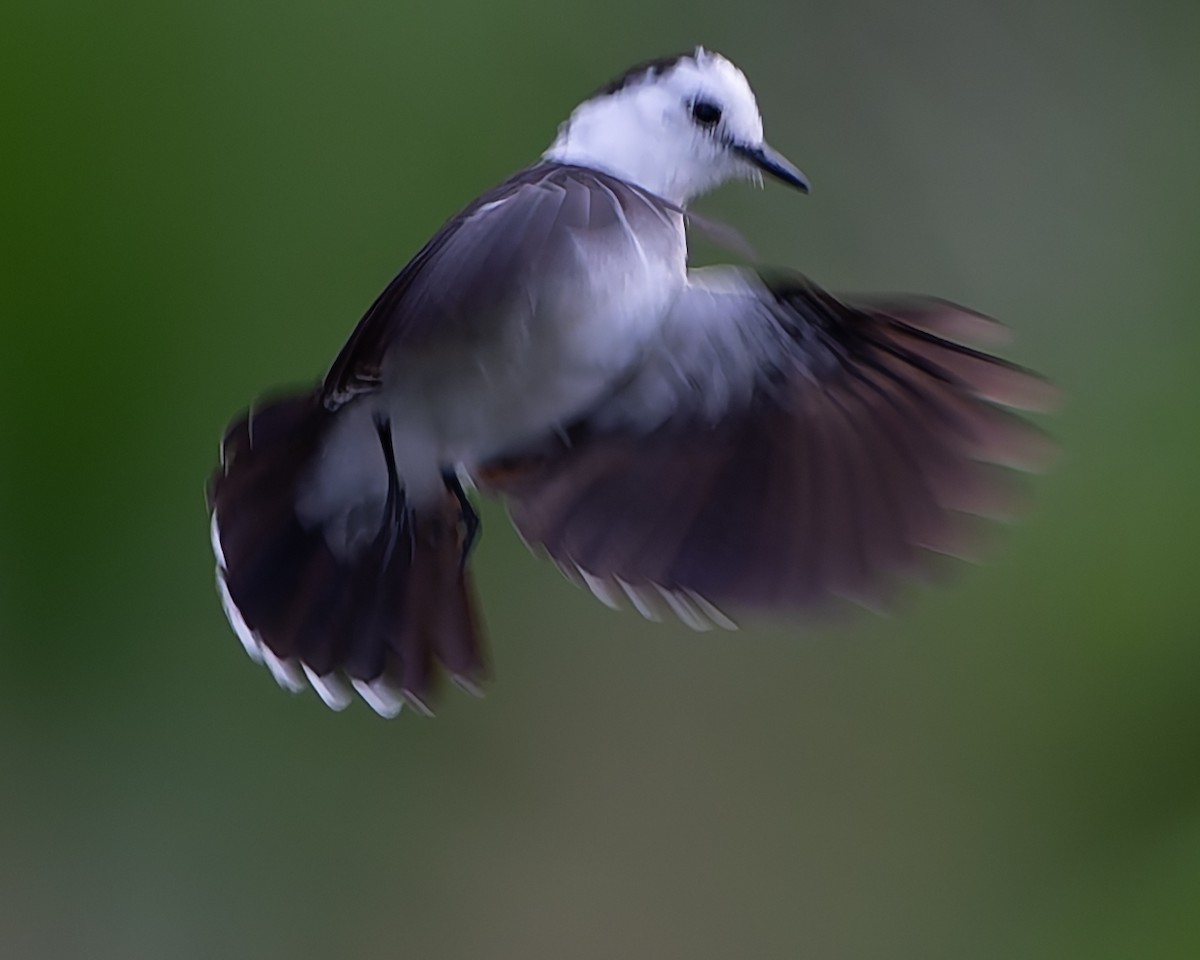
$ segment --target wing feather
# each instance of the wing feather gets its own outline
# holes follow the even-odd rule
[[[1004,515],[1011,510],[1012,470],[1039,470],[1053,447],[1042,433],[1008,409],[1043,410],[1054,404],[1055,390],[1038,376],[968,345],[1001,343],[1004,329],[993,320],[943,301],[911,298],[855,302],[838,299],[799,277],[766,279],[730,268],[694,272],[692,284],[630,382],[558,439],[537,450],[520,452],[479,472],[480,485],[506,495],[514,521],[526,541],[545,550],[560,566],[583,569],[591,579],[637,591],[647,586],[726,609],[814,609],[841,595],[872,606],[887,601],[897,574],[921,574],[937,552],[964,552],[970,544],[968,514]],[[689,599],[686,615],[702,609]]]
[[[543,163],[524,171],[485,194],[445,224],[387,286],[363,316],[326,375],[322,398],[327,407],[336,407],[356,395],[379,387],[387,355],[398,349],[420,350],[431,338],[469,337],[516,299],[532,295],[531,270],[544,269],[555,254],[553,245],[577,230],[602,230],[625,218],[625,206],[642,205],[662,217],[671,206],[602,173],[564,164]]]

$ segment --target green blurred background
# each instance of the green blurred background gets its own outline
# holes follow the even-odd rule
[[[6,958],[539,957],[1131,958],[1200,956],[1200,587],[1197,582],[1200,361],[1200,17],[1193,3],[939,0],[907,4],[612,0],[594,8],[548,3],[80,2],[9,5],[0,34],[0,323],[4,397],[0,423],[0,955]],[[498,676],[481,702],[448,690],[436,720],[381,721],[361,704],[334,716],[312,695],[290,698],[244,656],[215,599],[202,488],[226,420],[268,385],[315,379],[378,290],[449,213],[540,152],[575,102],[632,62],[701,43],[729,54],[755,83],[770,139],[813,178],[811,198],[732,185],[699,207],[740,227],[769,262],[795,265],[832,288],[939,292],[1002,317],[1018,331],[1011,355],[1063,384],[1070,403],[1048,424],[1065,448],[1060,468],[1031,485],[1033,512],[999,537],[988,566],[959,569],[946,588],[912,591],[898,614],[817,628],[782,625],[703,635],[607,611],[524,551],[493,505],[477,563]]]

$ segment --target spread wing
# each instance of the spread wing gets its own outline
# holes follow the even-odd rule
[[[1042,378],[963,344],[995,344],[1003,339],[1004,327],[968,310],[935,299],[841,300],[796,276],[768,281],[751,272],[726,267],[696,271],[657,342],[626,386],[552,444],[480,470],[479,484],[506,495],[513,520],[523,536],[609,603],[628,597],[644,614],[665,607],[695,626],[724,621],[719,609],[814,609],[835,594],[870,603],[881,599],[896,572],[919,570],[933,552],[959,552],[963,515],[999,513],[1011,471],[996,468],[1036,469],[1052,450],[1043,434],[1005,408],[1040,410],[1053,405],[1055,391]]]
[[[482,196],[445,224],[379,295],[358,324],[326,376],[322,392],[325,405],[334,409],[353,396],[377,388],[386,354],[398,346],[418,351],[431,338],[471,337],[471,331],[517,299],[528,296],[537,281],[532,273],[553,259],[552,245],[575,231],[595,231],[658,219],[674,230],[666,214],[680,210],[630,184],[589,169],[564,164],[542,163],[523,171]]]

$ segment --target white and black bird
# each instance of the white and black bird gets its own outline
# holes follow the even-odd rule
[[[1035,469],[1047,450],[1042,433],[1003,408],[1043,409],[1054,393],[1043,379],[970,347],[998,344],[1003,327],[975,312],[935,299],[836,297],[800,276],[729,267],[688,269],[688,202],[728,180],[771,177],[806,192],[805,176],[766,144],[755,98],[742,72],[719,54],[699,50],[634,67],[576,108],[539,161],[478,198],[447,222],[388,285],[362,318],[319,388],[263,401],[229,427],[209,494],[218,583],[226,613],[247,651],[291,690],[311,684],[330,707],[342,708],[355,690],[379,713],[393,716],[405,701],[425,709],[439,668],[469,688],[485,677],[486,663],[466,562],[480,526],[462,482],[502,495],[523,538],[610,605],[626,601],[643,613],[671,612],[693,627],[730,626],[729,612],[810,610],[836,595],[870,602],[900,573],[919,571],[932,552],[953,551],[964,512],[987,513],[1002,467]]]

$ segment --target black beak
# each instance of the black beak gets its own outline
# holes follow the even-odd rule
[[[763,142],[755,147],[735,143],[732,148],[745,159],[762,171],[789,185],[794,187],[805,193],[809,192],[809,182],[803,173],[782,155]]]

